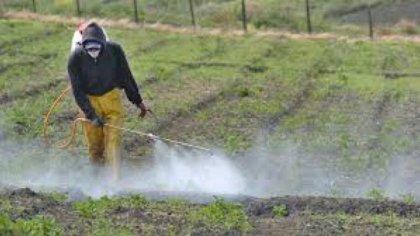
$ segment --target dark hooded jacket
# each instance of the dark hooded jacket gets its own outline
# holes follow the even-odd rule
[[[130,69],[123,50],[119,44],[112,42],[106,41],[105,35],[102,29],[95,23],[91,23],[84,31],[82,35],[82,46],[90,41],[94,41],[98,42],[102,45],[102,49],[98,58],[94,59],[88,54],[84,47],[79,47],[74,50],[69,59],[68,64],[68,72],[76,102],[89,120],[97,117],[97,116],[89,101],[87,95],[100,96],[116,88],[124,90],[130,102],[136,105],[141,103],[142,99],[137,86]]]

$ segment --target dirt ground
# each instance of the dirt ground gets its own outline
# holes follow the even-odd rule
[[[107,219],[118,227],[122,225],[128,225],[135,230],[136,234],[166,235],[171,232],[181,236],[187,228],[192,235],[418,235],[420,231],[420,205],[393,201],[380,201],[361,199],[357,199],[314,197],[299,197],[289,196],[266,199],[260,199],[243,196],[230,196],[226,201],[235,201],[241,203],[253,228],[247,232],[242,232],[238,230],[226,230],[200,225],[190,225],[185,215],[189,212],[207,204],[189,202],[181,208],[165,207],[160,207],[153,209],[132,209],[124,207],[117,207],[107,214]],[[50,195],[38,193],[27,188],[12,190],[3,190],[0,195],[2,202],[10,202],[11,208],[7,211],[11,220],[21,219],[28,220],[38,215],[45,215],[52,216],[67,235],[86,235],[88,230],[95,222],[91,219],[83,219],[73,207],[72,202],[55,200]],[[189,194],[184,196],[196,202],[210,196]],[[282,216],[275,215],[273,209],[277,206],[284,206],[286,210]],[[155,193],[148,196],[160,196],[161,200],[170,197],[171,193]],[[177,192],[174,196],[182,196]],[[0,208],[0,213],[6,209]]]

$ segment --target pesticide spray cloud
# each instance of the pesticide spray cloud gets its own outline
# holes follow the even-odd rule
[[[419,153],[401,156],[395,156],[389,159],[386,166],[375,166],[367,168],[349,168],[348,163],[343,162],[342,158],[335,158],[321,151],[317,153],[307,153],[298,145],[292,142],[283,142],[270,149],[265,145],[259,145],[242,159],[240,165],[242,171],[248,173],[245,181],[247,185],[245,194],[262,197],[269,197],[287,195],[293,195],[347,197],[358,197],[367,198],[372,190],[383,192],[388,197],[392,199],[401,199],[401,196],[409,194],[420,200],[420,164]]]
[[[123,177],[122,185],[128,188],[133,188],[133,183],[138,182],[134,187],[140,189],[147,191],[192,192],[202,192],[218,194],[236,194],[241,192],[245,189],[245,184],[243,176],[231,160],[222,154],[213,154],[198,152],[170,147],[159,141],[155,143],[155,151],[153,163],[137,172],[136,169],[125,167],[129,174],[126,178]]]
[[[318,154],[310,154],[302,152],[299,146],[287,141],[273,150],[261,144],[245,155],[234,159],[220,153],[212,155],[205,153],[186,150],[179,147],[171,147],[161,142],[156,142],[154,148],[154,155],[151,162],[143,165],[137,166],[129,162],[122,163],[121,172],[121,179],[117,182],[111,181],[110,172],[90,165],[87,157],[82,155],[74,156],[61,150],[47,150],[34,143],[17,144],[10,142],[1,142],[0,147],[0,186],[27,187],[40,191],[54,191],[75,192],[96,198],[106,195],[110,196],[129,193],[164,192],[169,193],[201,193],[221,195],[247,195],[261,197],[267,197],[285,195],[315,195],[349,197],[365,197],[368,191],[377,188],[385,191],[388,196],[398,198],[399,195],[410,193],[420,197],[419,179],[420,171],[414,167],[420,166],[420,162],[415,154],[407,156],[399,156],[390,161],[387,169],[379,171],[369,170],[360,173],[356,173],[338,168],[335,162]]]
[[[121,179],[117,182],[112,182],[110,171],[90,165],[87,157],[73,156],[69,153],[40,149],[28,144],[18,146],[4,143],[0,149],[0,164],[1,168],[0,185],[6,185],[18,187],[29,187],[36,190],[49,191],[78,191],[93,197],[99,197],[105,195],[116,195],[121,193],[156,192],[184,192],[218,194],[237,194],[243,192],[246,186],[242,175],[231,160],[222,154],[211,155],[207,153],[193,152],[193,151],[170,147],[161,142],[156,142],[155,147],[153,161],[142,166],[133,166],[126,162],[121,166]]]

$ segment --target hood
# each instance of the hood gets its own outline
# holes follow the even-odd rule
[[[105,46],[106,38],[105,34],[102,28],[96,23],[90,23],[84,30],[82,36],[82,42],[83,46],[87,41],[95,41],[100,43]]]

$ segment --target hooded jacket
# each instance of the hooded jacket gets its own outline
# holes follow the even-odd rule
[[[72,53],[68,61],[68,72],[73,91],[76,102],[81,109],[85,114],[86,118],[91,120],[97,117],[97,116],[88,99],[88,95],[100,96],[116,88],[124,89],[127,97],[132,104],[139,105],[142,101],[141,96],[128,64],[124,51],[119,44],[113,42],[107,41],[104,33],[100,26],[95,23],[91,23],[84,31],[82,37],[82,46],[91,41],[99,42],[102,46],[100,54],[96,59],[92,58],[83,47],[76,48]]]

